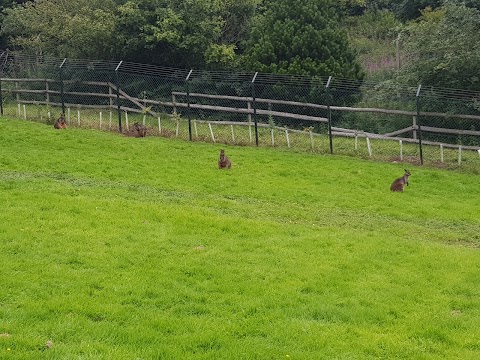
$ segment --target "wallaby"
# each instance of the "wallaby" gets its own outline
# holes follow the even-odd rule
[[[405,170],[405,174],[401,177],[394,180],[390,187],[390,189],[391,191],[402,192],[404,191],[404,186],[406,185],[408,186],[409,184],[408,179],[409,181],[409,177],[411,174],[409,170]]]
[[[60,116],[56,121],[55,120],[54,127],[56,129],[66,129],[67,127],[63,112]]]
[[[137,137],[145,137],[147,129],[145,125],[141,124],[140,124],[137,122],[135,122],[134,124],[134,128]]]
[[[221,169],[225,168],[230,169],[231,167],[231,162],[229,158],[225,154],[225,153],[224,149],[221,149],[220,154],[220,156],[218,162],[218,168]]]

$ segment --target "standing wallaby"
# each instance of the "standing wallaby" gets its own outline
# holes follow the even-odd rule
[[[390,189],[391,191],[402,192],[404,191],[404,186],[406,185],[408,186],[409,184],[408,179],[409,181],[409,177],[411,174],[409,170],[405,170],[405,174],[401,177],[394,180],[390,187]]]
[[[54,127],[56,129],[66,129],[67,127],[63,112],[60,116],[56,121],[55,120]]]
[[[229,158],[225,154],[225,153],[224,149],[221,149],[220,154],[220,156],[218,162],[218,168],[221,169],[225,168],[230,169],[231,167],[231,162]]]
[[[145,125],[141,124],[140,124],[137,122],[135,122],[134,124],[134,128],[137,137],[145,137],[147,129]]]

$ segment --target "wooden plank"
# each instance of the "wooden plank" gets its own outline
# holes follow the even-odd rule
[[[466,135],[480,136],[480,131],[469,130],[459,129],[453,129],[443,128],[431,127],[423,126],[421,127],[422,131],[437,133],[449,134]]]
[[[395,131],[388,133],[384,134],[385,136],[390,137],[396,136],[399,135],[406,133],[407,133],[416,129],[417,129],[416,127],[412,126],[409,127]],[[422,128],[423,130],[423,127]]]
[[[144,106],[140,101],[141,100],[130,96],[126,93],[123,90],[119,89],[119,94],[136,105],[141,109],[141,112],[147,112],[153,116],[158,116],[158,114]]]

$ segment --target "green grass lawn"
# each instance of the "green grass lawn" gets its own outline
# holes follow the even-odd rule
[[[96,130],[73,128],[59,131],[43,124],[14,120],[0,119],[0,359],[381,359],[480,359],[480,191],[478,175],[445,170],[411,166],[410,184],[403,193],[391,193],[388,188],[393,179],[403,174],[405,165],[375,162],[347,157],[303,153],[271,148],[239,147],[155,137],[133,138]],[[222,146],[233,163],[231,171],[217,170],[216,161]]]

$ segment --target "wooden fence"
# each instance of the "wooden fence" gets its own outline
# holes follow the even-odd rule
[[[70,96],[82,97],[88,100],[97,99],[103,99],[105,104],[72,103],[62,104],[66,107],[96,108],[101,109],[117,109],[117,95],[121,101],[130,104],[120,106],[119,111],[148,114],[155,116],[159,115],[151,109],[153,105],[172,108],[172,113],[177,113],[178,108],[214,111],[220,113],[245,114],[245,121],[229,122],[212,120],[208,123],[236,125],[251,125],[254,114],[320,123],[328,123],[328,118],[301,114],[290,112],[283,112],[264,109],[254,109],[253,105],[254,101],[260,104],[277,104],[304,108],[345,112],[357,112],[404,116],[412,117],[412,125],[389,133],[380,134],[337,127],[332,127],[332,135],[346,137],[358,137],[390,140],[408,143],[419,143],[416,134],[419,129],[417,122],[417,113],[413,111],[398,110],[375,108],[365,108],[330,106],[319,104],[270,99],[197,93],[171,92],[171,101],[163,101],[151,99],[144,99],[129,95],[121,89],[117,89],[116,85],[110,82],[84,81],[80,82],[65,80],[64,85],[74,84],[105,88],[105,92],[94,92],[64,91],[63,96]],[[10,85],[3,88],[3,92],[11,93],[18,104],[42,104],[50,106],[62,106],[61,102],[52,102],[52,95],[59,97],[63,94],[58,90],[52,90],[52,84],[59,84],[59,80],[47,79],[29,79],[1,78],[1,83]],[[459,135],[480,136],[480,131],[421,126],[421,131],[449,135]],[[480,116],[476,115],[443,113],[435,112],[420,112],[419,115],[423,117],[439,117],[447,119],[462,119],[480,122]],[[246,103],[244,107],[223,106],[197,103],[193,99],[202,99],[235,101]],[[435,145],[448,148],[454,148],[479,151],[480,146],[468,146],[428,141],[422,141],[427,145]],[[44,83],[44,89],[33,89],[23,88],[21,84]],[[32,94],[44,96],[44,100],[32,100],[26,99],[21,95],[32,95]],[[278,127],[279,129],[293,132],[302,132],[312,136],[316,135],[310,131],[289,129]],[[187,95],[191,102],[178,101],[179,96],[187,99]],[[398,137],[408,133],[412,133],[412,137]],[[263,127],[268,125],[258,124]]]

